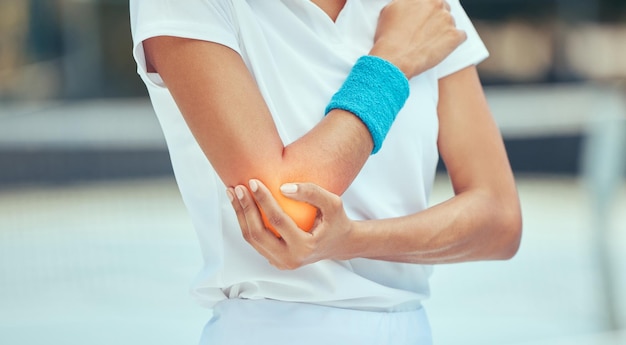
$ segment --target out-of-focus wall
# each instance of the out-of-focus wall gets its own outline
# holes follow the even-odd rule
[[[17,109],[25,103],[40,103],[50,100],[81,100],[146,96],[145,87],[136,74],[136,67],[131,54],[131,43],[128,0],[1,0],[0,5],[0,114],[24,114],[23,110]],[[558,84],[564,82],[608,82],[618,84],[626,79],[626,2],[611,0],[464,0],[463,4],[491,54],[490,58],[478,66],[483,83],[487,86]],[[566,136],[550,132],[545,138],[504,139],[514,169],[519,172],[578,173],[582,132]],[[549,116],[566,118],[570,115],[554,112]],[[131,114],[125,118],[137,118],[138,114]],[[102,113],[102,121],[106,121],[107,113]],[[11,151],[11,161],[14,155],[25,156]],[[18,105],[12,111],[8,104]],[[47,116],[50,121],[58,121]]]
[[[512,83],[573,81],[592,80],[607,80],[626,79],[626,23],[604,23],[582,22],[567,26],[553,22],[543,22],[535,23],[518,19],[503,21],[477,21],[475,24],[483,40],[491,53],[491,57],[479,66],[480,73],[487,82]]]
[[[565,38],[565,46],[568,65],[582,76],[591,79],[626,79],[626,23],[616,24],[593,24],[588,23],[575,26]]]
[[[128,20],[128,2],[124,0],[2,0],[0,4],[0,100],[82,99],[87,98],[145,96],[144,87],[134,73],[135,66],[131,56],[130,30]],[[492,54],[479,68],[485,84],[537,83],[569,81],[623,79],[626,75],[626,3],[619,0],[553,0],[549,1],[529,0],[467,0],[462,2]]]
[[[127,0],[4,0],[0,2],[0,101],[34,101],[54,99],[73,99],[145,96],[145,89],[135,74],[135,67],[132,58],[128,6]]]
[[[601,81],[626,79],[626,59],[623,58],[626,47],[626,2],[610,0],[596,1],[585,0],[521,1],[512,0],[506,1],[476,0],[463,2],[467,11],[474,20],[475,26],[491,53],[491,57],[479,66],[483,81],[488,84],[535,83],[600,80]]]
[[[29,93],[25,87],[28,71],[27,66],[29,58],[29,54],[27,45],[30,19],[29,16],[29,3],[21,0],[5,0],[0,2],[0,99],[9,99],[27,97]],[[46,97],[53,96],[50,94],[40,95]],[[43,78],[42,82],[47,81],[49,78]]]

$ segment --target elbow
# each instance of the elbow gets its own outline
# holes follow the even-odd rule
[[[511,260],[518,252],[520,247],[522,235],[522,214],[519,199],[516,193],[483,193],[483,205],[481,214],[483,234],[482,260]]]
[[[503,240],[502,247],[500,251],[499,260],[510,260],[516,255],[519,250],[521,242],[522,228],[521,221],[519,225],[504,229],[505,235],[503,235]]]
[[[497,257],[498,260],[510,260],[516,255],[519,250],[521,242],[523,224],[521,211],[518,203],[517,202],[507,209],[501,212],[501,218],[498,223],[497,234],[497,238],[499,238],[498,244]]]

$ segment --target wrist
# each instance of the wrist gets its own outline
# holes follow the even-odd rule
[[[384,43],[382,40],[378,40],[371,49],[368,55],[376,56],[387,61],[397,67],[401,71],[402,71],[407,79],[410,79],[415,76],[420,74],[427,69],[422,67],[426,64],[422,61],[420,61],[413,59],[407,59],[405,54],[401,54],[402,49],[392,45]]]
[[[372,234],[371,223],[370,221],[360,221],[350,220],[350,228],[345,246],[348,250],[344,254],[346,257],[340,259],[347,260],[355,258],[362,258],[370,256],[371,246],[367,243],[372,242],[370,238]]]
[[[412,69],[409,63],[398,53],[398,49],[388,48],[384,44],[376,43],[367,55],[375,56],[387,61],[397,67],[405,76],[408,80],[412,75]]]
[[[325,115],[335,109],[341,109],[350,112],[361,119],[368,129],[372,137],[373,145],[372,155],[378,152],[397,115],[404,105],[410,93],[410,88],[408,80],[405,75],[399,68],[388,61],[377,56],[370,55],[359,58],[341,87],[332,97],[325,111]]]

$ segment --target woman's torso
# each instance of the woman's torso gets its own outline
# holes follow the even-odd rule
[[[234,213],[224,192],[225,187],[216,175],[188,129],[167,89],[148,79],[159,77],[143,75],[167,140],[173,166],[182,195],[197,231],[206,264],[194,283],[194,293],[203,304],[210,306],[226,298],[269,299],[310,303],[346,308],[369,310],[403,310],[416,309],[428,294],[429,266],[360,259],[341,261],[323,261],[292,271],[281,271],[274,268],[243,239]],[[306,0],[269,1],[265,0],[212,0],[209,7],[199,6],[198,10],[215,11],[219,13],[204,13],[205,17],[217,16],[232,36],[224,38],[224,44],[238,51],[254,77],[272,114],[280,135],[285,145],[297,139],[318,123],[331,96],[341,85],[357,58],[368,53],[372,45],[379,12],[389,0],[348,0],[335,23],[317,6]],[[352,184],[342,197],[346,211],[351,218],[360,220],[396,217],[418,212],[426,208],[438,158],[436,142],[438,129],[437,113],[438,87],[436,70],[432,69],[410,80],[411,94],[392,127],[381,150],[370,158]],[[199,37],[201,32],[189,36]]]

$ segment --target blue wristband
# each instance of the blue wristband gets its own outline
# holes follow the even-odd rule
[[[385,60],[374,56],[362,56],[357,61],[341,88],[334,95],[325,110],[325,115],[334,109],[340,109],[348,111],[359,117],[366,126],[371,134],[374,145],[372,152],[374,154],[379,151],[386,136],[398,113],[404,105],[409,95],[409,86],[407,78],[396,66]]]

